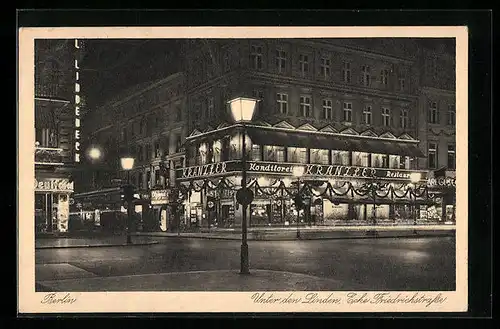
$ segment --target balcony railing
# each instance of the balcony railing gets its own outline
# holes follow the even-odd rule
[[[35,165],[62,165],[64,164],[62,160],[64,155],[62,155],[63,149],[59,148],[39,147],[35,147]]]

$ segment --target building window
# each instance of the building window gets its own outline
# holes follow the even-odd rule
[[[146,173],[146,182],[148,190],[150,187],[151,189],[151,171],[147,170]]]
[[[382,69],[381,72],[381,83],[386,86],[388,85],[389,79],[389,70],[387,69]]]
[[[371,166],[377,168],[389,168],[389,159],[388,155],[384,154],[372,154],[371,159]]]
[[[40,128],[42,129],[36,129],[36,131],[37,135],[35,140],[39,142],[41,147],[57,147],[58,142],[57,139],[56,133],[54,129],[44,128]]]
[[[280,146],[271,146],[268,145],[264,146],[264,161],[279,162],[285,162],[285,148]]]
[[[331,120],[333,117],[332,100],[330,99],[324,99],[323,102],[323,118],[329,120]]]
[[[448,116],[447,121],[448,125],[455,125],[456,119],[456,114],[455,105],[448,105]]]
[[[389,155],[389,168],[394,169],[404,169],[406,168],[401,168],[401,164],[400,162],[402,157],[401,156],[393,155]]]
[[[157,158],[161,157],[161,153],[160,144],[157,140],[157,142],[155,142],[155,157]]]
[[[320,67],[320,75],[326,79],[328,79],[330,75],[330,59],[326,58],[321,58]]]
[[[287,94],[279,93],[277,94],[277,98],[278,112],[282,114],[287,114],[288,112],[288,96]]]
[[[437,168],[438,163],[437,152],[437,143],[433,142],[431,142],[429,143],[428,154],[428,162],[429,168],[433,169]]]
[[[368,165],[368,153],[364,152],[352,152],[352,164],[355,166],[360,166],[367,167]]]
[[[254,69],[262,69],[263,67],[263,55],[262,46],[255,45],[251,45],[251,67]]]
[[[300,114],[305,117],[310,117],[311,115],[311,98],[308,96],[300,96]]]
[[[343,63],[342,76],[343,82],[350,83],[351,81],[351,68],[350,63],[346,62]]]
[[[143,148],[140,144],[137,148],[138,158],[139,161],[143,161],[144,159]]]
[[[329,150],[321,149],[310,149],[310,163],[328,165],[329,163],[329,155],[328,157]]]
[[[292,147],[288,147],[287,157],[287,161],[291,163],[300,163],[304,164],[307,163],[307,149],[305,148]]]
[[[223,160],[221,160],[222,148],[222,144],[220,140],[218,140],[213,143],[213,150],[212,154],[213,158],[213,162],[219,162]]]
[[[139,189],[143,189],[144,185],[143,177],[143,173],[141,172],[139,172],[137,178],[138,187]]]
[[[363,112],[363,118],[364,124],[369,125],[373,124],[372,123],[372,106],[370,105],[368,105],[364,107]]]
[[[302,76],[306,76],[308,74],[309,70],[309,66],[308,55],[300,54],[299,57],[299,63],[300,71]]]
[[[276,64],[277,72],[280,73],[284,73],[286,72],[286,68],[287,54],[284,50],[277,50],[276,53]]]
[[[261,147],[260,145],[252,144],[251,155],[252,162],[253,161],[262,161],[261,151]]]
[[[343,121],[346,122],[352,122],[352,103],[350,102],[344,102],[343,105]]]
[[[160,177],[159,172],[159,168],[155,168],[154,174],[153,176],[154,182],[154,186],[158,186],[161,185]]]
[[[404,91],[405,89],[405,79],[403,78],[399,78],[398,83],[399,81],[399,89],[400,91]]]
[[[214,114],[214,97],[210,96],[207,99],[207,116],[208,118],[212,118]]]
[[[205,143],[201,143],[198,149],[200,160],[199,164],[203,165],[208,163],[208,151],[207,144]]]
[[[349,165],[349,151],[345,151],[333,150],[332,153],[332,164],[341,165]]]
[[[145,148],[146,156],[145,160],[150,160],[152,153],[152,149],[150,144],[147,144]]]
[[[231,160],[235,160],[240,159],[241,153],[240,142],[241,144],[241,137],[238,133],[238,135],[232,136],[230,139],[229,159]]]
[[[390,126],[391,122],[390,108],[383,107],[382,110],[382,121],[384,126]]]
[[[429,123],[435,124],[438,123],[438,112],[437,103],[435,102],[431,102],[429,110]]]
[[[362,73],[361,78],[361,84],[364,86],[370,86],[370,67],[366,65],[363,65],[361,68]]]
[[[230,62],[230,56],[229,52],[226,51],[223,56],[223,64],[224,72],[228,72],[229,71],[231,67]]]
[[[406,129],[410,126],[409,125],[408,110],[406,109],[402,109],[400,112],[400,124],[401,128]]]
[[[448,156],[447,163],[448,169],[450,169],[455,170],[456,166],[456,162],[455,145],[453,144],[448,144],[448,150],[447,154]]]
[[[398,156],[399,160],[398,158],[399,169],[410,169],[410,157],[408,156]],[[390,168],[394,168],[396,167],[392,167]]]

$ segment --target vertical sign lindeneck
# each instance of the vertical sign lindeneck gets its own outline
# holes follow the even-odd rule
[[[75,119],[74,123],[75,128],[74,135],[74,161],[78,163],[80,160],[80,105],[79,107],[80,102],[80,98],[79,94],[80,90],[79,79],[79,67],[78,63],[79,53],[79,48],[78,39],[75,39],[75,113],[74,111]]]

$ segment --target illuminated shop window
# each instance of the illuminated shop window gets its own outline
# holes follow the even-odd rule
[[[265,145],[264,148],[264,161],[281,162],[285,162],[285,148],[281,146],[273,146]]]
[[[352,162],[354,166],[362,166],[367,167],[368,165],[368,153],[364,152],[352,152]]]
[[[221,158],[222,149],[222,145],[220,140],[218,140],[213,143],[213,154],[212,152],[214,162],[218,162],[222,161]]]
[[[329,158],[328,156],[329,150],[319,149],[311,149],[310,152],[310,162],[316,164],[325,164],[325,165],[329,164]]]
[[[251,159],[254,161],[262,161],[261,150],[261,146],[259,145],[253,144],[252,146],[251,155]]]
[[[385,154],[372,154],[371,158],[372,160],[371,166],[373,167],[380,168],[388,168],[389,166],[389,160],[387,155]]]
[[[307,163],[307,150],[306,148],[288,147],[288,162],[295,163],[303,163],[303,164]]]
[[[332,164],[343,165],[349,165],[349,151],[345,151],[333,150],[332,153]]]

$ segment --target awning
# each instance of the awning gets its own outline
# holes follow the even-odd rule
[[[417,145],[408,143],[394,143],[394,145],[398,147],[400,150],[400,155],[404,155],[412,157],[418,157],[422,158],[426,155],[419,149]]]
[[[278,131],[249,129],[248,134],[253,143],[260,145],[273,145],[291,147],[311,148],[318,149],[351,150],[350,143],[346,140],[340,139],[333,137],[324,136],[312,134],[305,134],[289,133]]]

